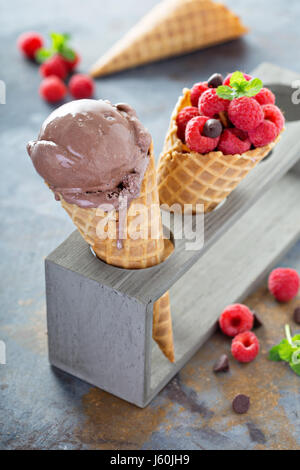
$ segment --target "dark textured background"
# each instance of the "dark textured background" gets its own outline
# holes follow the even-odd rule
[[[45,0],[41,2],[30,0],[0,0],[0,78],[7,83],[7,105],[0,105],[1,199],[1,285],[0,338],[7,343],[7,366],[0,365],[0,449],[38,448],[47,449],[103,448],[130,449],[148,448],[161,449],[193,449],[300,448],[299,378],[280,365],[268,363],[262,359],[244,368],[235,363],[229,376],[217,378],[211,373],[211,365],[220,352],[230,347],[218,334],[205,346],[147,409],[140,410],[71,377],[50,368],[47,363],[43,258],[74,229],[72,223],[52,197],[40,178],[35,174],[25,150],[26,142],[37,135],[40,124],[52,109],[36,95],[40,80],[36,66],[21,58],[16,48],[16,37],[25,30],[36,30],[45,34],[50,30],[71,32],[73,43],[84,58],[79,70],[84,71],[156,2],[152,0],[113,0],[109,2],[102,0]],[[300,72],[299,49],[300,2],[296,0],[228,0],[226,4],[242,17],[250,32],[244,39],[98,80],[96,98],[109,98],[112,102],[127,101],[136,108],[141,119],[154,136],[156,155],[160,151],[171,111],[182,88],[207,77],[215,71],[225,73],[239,68],[249,71],[264,60]],[[266,329],[259,333],[265,348],[280,337],[279,326],[289,319],[297,300],[287,307],[275,305],[264,285],[247,302],[266,315]],[[230,405],[232,396],[244,390],[255,397],[250,413],[243,417],[232,416]],[[300,247],[298,243],[282,263],[300,268]]]

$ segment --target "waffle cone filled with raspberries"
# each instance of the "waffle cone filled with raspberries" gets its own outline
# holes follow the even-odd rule
[[[226,198],[258,163],[267,156],[279,140],[284,127],[284,116],[275,103],[275,96],[271,91],[263,87],[261,80],[240,72],[236,72],[224,78],[219,74],[215,74],[206,81],[197,83],[190,89],[185,88],[174,109],[158,165],[158,185],[160,202],[169,206],[179,204],[183,210],[186,203],[192,206],[192,213],[211,211]]]

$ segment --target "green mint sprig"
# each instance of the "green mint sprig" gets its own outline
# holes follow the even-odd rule
[[[285,329],[286,337],[277,345],[272,348],[269,352],[269,360],[277,362],[283,361],[289,363],[290,367],[296,374],[300,376],[300,333],[291,338],[291,333],[289,325],[285,325]]]
[[[70,61],[75,60],[76,55],[74,50],[70,47],[68,43],[71,37],[68,33],[62,34],[54,32],[51,32],[50,35],[51,40],[51,44],[50,48],[41,48],[36,52],[35,57],[38,62],[42,63],[53,56],[53,55],[58,54]]]
[[[261,80],[257,78],[254,78],[249,81],[245,79],[242,72],[237,71],[232,74],[230,81],[230,86],[222,85],[217,88],[216,92],[219,97],[228,100],[232,100],[238,98],[245,97],[252,97],[258,94],[262,88],[263,84]]]

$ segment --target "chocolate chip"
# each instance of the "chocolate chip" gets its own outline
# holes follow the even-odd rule
[[[300,324],[300,307],[297,307],[294,311],[293,318],[295,323]]]
[[[226,354],[222,354],[218,360],[216,362],[213,368],[213,370],[215,373],[222,372],[227,372],[229,369],[229,364],[228,357]]]
[[[263,326],[263,323],[261,319],[257,313],[256,311],[252,311],[254,318],[253,328],[255,329],[260,327]]]
[[[206,121],[204,126],[203,129],[203,135],[207,137],[214,138],[219,137],[222,132],[223,128],[221,123],[219,120],[215,119],[210,119]]]
[[[242,394],[238,394],[234,399],[232,403],[232,406],[235,413],[240,414],[245,414],[249,410],[250,404],[250,398],[247,396]]]
[[[209,87],[213,88],[217,88],[217,87],[222,85],[224,80],[222,75],[217,73],[215,73],[208,79],[207,83]]]

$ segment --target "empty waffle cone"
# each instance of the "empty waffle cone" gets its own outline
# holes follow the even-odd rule
[[[69,204],[60,196],[62,206],[69,215],[84,239],[93,249],[97,256],[108,264],[128,269],[138,269],[150,267],[162,262],[173,252],[173,246],[170,240],[164,239],[159,205],[153,149],[151,145],[150,154],[150,160],[141,187],[140,196],[132,201],[127,210],[125,223],[126,238],[122,239],[120,248],[117,232],[111,233],[112,238],[104,238],[103,233],[110,233],[109,220],[113,220],[112,228],[118,226],[120,215],[119,211],[105,212],[99,208],[84,209],[74,204]],[[174,363],[174,351],[171,314],[168,292],[154,303],[153,330],[153,337],[162,351],[170,361]],[[138,231],[143,236],[135,240],[129,235]]]
[[[94,77],[115,72],[165,58],[182,54],[237,38],[246,33],[247,29],[242,25],[238,17],[222,4],[216,3],[211,0],[164,0],[157,5],[135,25],[132,29],[95,63],[90,72]]]
[[[227,197],[254,167],[269,153],[279,140],[280,136],[274,141],[266,146],[250,150],[242,154],[226,155],[219,151],[211,152],[207,154],[201,154],[191,151],[177,136],[177,130],[176,117],[183,108],[191,105],[189,89],[183,89],[183,95],[179,99],[172,114],[169,129],[166,136],[163,151],[160,157],[158,167],[158,186],[160,203],[168,205],[179,204],[183,210],[185,204],[192,205],[192,210],[194,214],[198,212],[208,212],[212,210]]]

